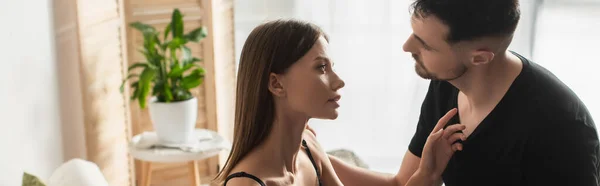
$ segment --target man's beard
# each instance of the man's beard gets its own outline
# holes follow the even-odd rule
[[[448,78],[441,78],[439,77],[435,74],[430,72],[419,59],[417,55],[413,54],[412,56],[415,60],[416,64],[415,65],[415,70],[418,75],[424,79],[433,80],[449,81],[457,79],[464,75],[468,69],[465,65],[460,64],[453,70],[452,71],[454,75],[452,77]]]

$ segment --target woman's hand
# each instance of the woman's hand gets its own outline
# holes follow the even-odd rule
[[[308,130],[316,137],[316,131],[315,133],[314,129],[312,129],[307,123],[306,128]]]
[[[460,139],[466,141],[466,136],[462,133],[458,133],[466,128],[464,124],[457,124],[451,125],[445,129],[443,128],[453,116],[457,113],[457,109],[454,108],[441,118],[436,125],[427,140],[424,146],[420,163],[419,170],[433,178],[439,179],[441,176],[454,152],[458,150],[462,150],[462,143],[453,143]]]

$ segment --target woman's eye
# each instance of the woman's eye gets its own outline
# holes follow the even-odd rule
[[[327,66],[326,64],[321,64],[323,65],[319,65],[318,68],[320,70],[325,71]]]

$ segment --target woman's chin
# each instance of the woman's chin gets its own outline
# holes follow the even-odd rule
[[[331,111],[321,117],[317,117],[320,119],[330,120],[334,120],[338,118],[338,114],[337,109],[336,111],[335,109]]]

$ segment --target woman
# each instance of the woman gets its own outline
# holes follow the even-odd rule
[[[308,120],[312,118],[329,119],[337,118],[338,101],[341,96],[336,92],[345,85],[332,68],[333,64],[328,55],[328,38],[316,25],[294,20],[277,20],[260,25],[251,32],[243,48],[240,60],[237,84],[236,107],[233,147],[223,170],[217,176],[216,181],[221,184],[230,186],[269,185],[319,185],[342,185],[325,153],[316,141],[313,133],[306,129]],[[433,175],[435,166],[425,166],[424,170],[413,179],[417,185],[427,184],[429,176]],[[445,150],[450,149],[450,144],[445,144]]]

